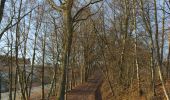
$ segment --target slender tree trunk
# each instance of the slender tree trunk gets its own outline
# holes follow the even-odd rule
[[[8,47],[7,60],[8,65],[7,63],[8,67],[9,66],[8,72],[9,80],[9,89],[8,87],[9,91],[9,100],[12,100],[12,74],[11,76],[12,70],[11,71],[12,68],[12,53],[13,49],[12,51],[12,45],[13,41],[12,34],[10,35],[11,37],[11,44],[10,41],[9,36],[7,32]]]
[[[165,0],[163,0],[163,7],[162,14],[163,12],[162,21],[162,38],[161,51],[161,63],[163,63],[163,58],[164,58],[163,54],[164,50],[164,43],[165,29]]]
[[[169,78],[169,71],[170,59],[170,34],[168,34],[168,48],[169,46],[168,50],[167,63],[166,68],[167,66],[167,78]]]
[[[2,74],[0,69],[0,100],[3,98],[1,98],[2,88]]]
[[[34,43],[33,52],[32,59],[31,72],[29,78],[30,76],[30,82],[28,92],[28,97],[30,100],[31,94],[32,85],[33,81],[34,71],[34,67],[36,54],[36,50],[37,46],[35,45],[37,45],[37,41],[39,30],[41,26],[42,15],[40,19],[41,20],[37,20],[36,25],[36,30],[34,34],[34,41],[33,45]],[[30,14],[30,16],[31,16],[31,15]]]
[[[125,9],[124,21],[123,25],[125,29],[123,32],[124,32],[123,39],[123,45],[122,43],[123,47],[121,52],[120,63],[120,83],[122,84],[124,79],[123,76],[124,72],[124,68],[123,63],[125,58],[124,57],[125,53],[124,55],[126,48],[125,47],[128,36],[128,31],[129,19],[128,15],[129,17],[129,8],[128,4],[129,6],[129,1],[127,0],[124,1]],[[122,26],[122,28],[121,31],[123,28]]]
[[[27,51],[26,53],[27,49],[27,41],[28,37],[29,29],[28,30],[28,32],[25,31],[26,29],[25,23],[26,23],[24,19],[24,27],[23,25],[24,28],[24,33],[21,35],[23,35],[24,47],[24,52],[22,56],[23,58],[24,66],[23,64],[22,74],[22,78],[23,90],[26,100],[28,100],[28,87],[27,89],[28,82],[26,74],[26,69],[27,71],[26,66],[26,62],[27,64],[26,59]],[[30,28],[30,19],[29,21],[29,27],[27,27]]]
[[[46,34],[48,33],[45,32],[43,40],[43,55],[42,68],[41,74],[42,76],[42,100],[45,100],[45,93],[44,89],[45,81],[44,77],[45,63],[45,55],[46,51],[45,53],[46,49]]]
[[[136,36],[135,37],[135,45],[134,43],[135,49],[135,58],[136,72],[137,79],[138,89],[138,95],[140,95],[140,82],[139,69],[138,59],[137,48],[137,37],[136,28],[137,30],[136,26],[137,28],[136,21],[136,2],[137,1],[133,0],[133,7],[134,21],[134,32]]]
[[[3,16],[4,8],[6,0],[1,0],[0,5],[0,25],[1,23],[2,18]]]
[[[158,51],[160,51],[159,44],[159,40],[158,35],[159,37],[158,33],[159,35],[158,31],[159,33],[158,29],[158,25],[157,12],[157,2],[158,1],[154,0],[154,13],[155,19],[156,31],[155,38],[156,42],[157,56],[157,64],[159,76],[163,89],[166,99],[169,100],[169,97],[166,89],[165,86],[162,74],[161,69],[162,65],[160,56],[160,52]]]
[[[144,7],[143,0],[140,0],[140,7],[142,12],[141,13],[142,18],[145,25],[146,31],[149,33],[150,41],[149,45],[150,49],[150,53],[151,55],[150,60],[151,74],[151,80],[152,78],[151,83],[153,91],[153,96],[157,95],[155,93],[155,65],[154,60],[155,62],[154,57],[154,47],[155,49],[153,37],[152,32],[153,34],[151,26],[150,17],[149,10],[146,15],[145,12]]]
[[[24,94],[22,85],[21,80],[22,76],[21,78],[21,71],[20,70],[18,56],[19,56],[18,52],[19,54],[19,50],[18,46],[19,48],[20,36],[20,21],[19,21],[20,17],[22,4],[22,0],[20,0],[20,5],[19,3],[20,6],[19,7],[18,20],[19,22],[17,23],[16,30],[16,35],[15,50],[16,55],[15,58],[16,70],[15,83],[15,87],[14,100],[16,99],[16,95],[17,87],[16,88],[17,84],[17,81],[19,81],[20,88],[21,90],[21,95],[22,93],[21,97],[22,99],[26,99]]]
[[[48,100],[53,93],[54,95],[53,91],[54,93],[53,89],[54,90],[56,83],[57,74],[57,70],[59,55],[59,51],[56,56],[55,49],[55,42],[57,46],[56,46],[58,49],[58,43],[57,45],[58,40],[57,37],[58,39],[57,34],[57,29],[55,20],[53,17],[54,27],[55,33],[53,33],[51,34],[52,44],[52,51],[53,61],[54,71],[53,80],[51,82],[50,93],[49,91],[48,96],[47,98]]]
[[[12,58],[13,52],[12,54],[13,50],[12,51],[13,43],[13,38],[10,45],[10,51],[11,49],[10,54],[10,61],[9,74],[9,82],[10,80],[9,87],[9,100],[12,100],[12,93],[13,79],[13,74],[12,76],[13,72],[13,56]],[[12,33],[11,36],[12,38]]]

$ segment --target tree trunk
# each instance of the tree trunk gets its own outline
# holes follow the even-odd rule
[[[1,99],[2,87],[1,89],[2,85],[2,79],[1,70],[0,73],[0,100],[1,100]]]
[[[62,59],[63,57],[62,65],[63,71],[62,78],[61,82],[62,81],[60,86],[61,86],[60,92],[59,95],[59,100],[65,100],[65,94],[67,90],[66,85],[67,85],[66,80],[67,82],[67,74],[69,62],[69,58],[71,49],[72,42],[73,30],[73,24],[72,19],[71,12],[73,1],[74,0],[67,0],[67,3],[65,5],[65,9],[63,11],[64,28],[64,35],[65,35],[64,39],[65,37],[64,42],[63,56]]]
[[[0,5],[0,24],[2,19],[3,16],[4,8],[6,0],[1,0]]]
[[[134,32],[136,36],[135,37],[135,44],[134,42],[135,50],[135,58],[136,72],[137,79],[138,89],[138,96],[140,93],[140,82],[139,69],[138,59],[137,50],[137,39],[136,26],[136,2],[137,1],[133,0],[133,7],[134,21]]]
[[[42,98],[41,96],[42,100],[45,100],[45,93],[44,89],[45,81],[44,77],[45,63],[45,58],[46,44],[46,35],[47,33],[45,31],[43,42],[43,52],[42,56],[43,54],[42,67],[42,73],[41,71],[42,78],[41,76],[42,80],[42,85],[41,83],[42,87]]]

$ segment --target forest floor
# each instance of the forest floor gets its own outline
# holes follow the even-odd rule
[[[98,72],[93,73],[95,74],[91,76],[85,83],[78,86],[74,88],[70,91],[67,93],[67,100],[102,100],[100,88],[102,84],[103,79],[101,74],[97,71]]]
[[[112,94],[110,90],[110,87],[109,87],[107,82],[105,80],[101,88],[103,89],[101,89],[102,93],[101,91],[102,96],[102,100],[166,100],[162,86],[161,82],[159,81],[156,82],[155,90],[156,92],[156,96],[153,96],[153,91],[152,93],[151,87],[147,86],[145,86],[145,87],[141,85],[141,89],[142,90],[138,91],[139,90],[137,86],[137,82],[134,82],[133,86],[131,87],[125,88],[122,90],[120,89],[119,93],[115,93],[119,91],[114,90],[115,94],[114,97]],[[169,79],[165,81],[165,87],[168,93],[168,94],[170,98],[170,79]],[[143,83],[142,83],[140,84],[145,84]]]
[[[100,73],[97,71],[87,80],[88,81],[75,87],[70,91],[67,93],[67,100],[102,100],[101,89],[100,89],[103,82],[103,78],[101,74],[102,73]],[[52,98],[51,99],[51,100],[55,100],[55,97],[54,97]]]
[[[86,82],[75,87],[70,91],[67,94],[67,100],[166,100],[166,98],[165,98],[161,83],[159,80],[156,83],[156,95],[154,98],[153,96],[151,88],[149,83],[145,78],[141,78],[141,87],[140,94],[138,90],[137,82],[138,81],[134,80],[133,85],[122,89],[118,87],[115,87],[113,83],[112,85],[114,89],[114,97],[112,94],[110,90],[110,88],[107,81],[105,80],[100,72],[95,72]],[[167,89],[169,96],[170,94],[170,79],[168,79],[165,81],[166,91]],[[52,100],[56,100],[56,97],[53,97],[49,99]],[[36,100],[40,100],[38,99],[33,99]]]
[[[139,93],[138,91],[137,82],[135,79],[132,88],[131,86],[123,89],[122,92],[120,88],[116,89],[114,89],[114,93],[115,95],[113,96],[110,90],[110,88],[106,80],[104,80],[101,74],[102,73],[96,72],[98,73],[94,73],[94,75],[90,78],[89,78],[87,82],[83,84],[81,84],[77,86],[67,93],[67,100],[166,100],[162,87],[161,82],[159,81],[156,82],[156,95],[157,96],[153,97],[152,91],[149,84],[145,79],[141,79],[141,89]],[[169,79],[165,81],[166,90],[170,96],[170,79]],[[119,93],[115,93],[119,91],[116,90],[120,90]],[[52,99],[50,100],[54,100],[56,99]]]

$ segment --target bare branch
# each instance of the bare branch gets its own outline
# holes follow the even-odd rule
[[[51,7],[57,11],[61,12],[62,10],[60,6],[57,6],[53,0],[47,0],[47,1],[51,6]],[[61,2],[63,1],[59,0],[60,3],[63,3]]]
[[[84,18],[78,19],[74,19],[73,22],[76,22],[86,20],[92,16],[98,13],[100,9],[102,6],[100,6],[96,12],[88,15]]]
[[[8,25],[5,27],[4,30],[0,33],[0,41],[3,35],[9,29],[15,26],[15,25],[17,25],[19,21],[20,22],[25,16],[27,16],[28,14],[31,13],[35,8],[37,8],[39,5],[33,8],[28,12],[21,17],[20,18],[17,22],[11,25],[14,16],[11,18],[11,21],[8,23]],[[11,26],[10,25],[11,25]]]
[[[75,20],[80,13],[86,8],[90,5],[93,4],[97,3],[101,1],[102,1],[104,0],[99,0],[92,2],[92,0],[90,2],[83,7],[79,9],[75,15],[74,14],[73,20]]]
[[[165,2],[167,6],[169,10],[170,8],[170,4],[169,6],[170,2],[169,1],[169,5],[167,1],[165,1]]]
[[[59,0],[60,4],[62,4],[62,0]]]

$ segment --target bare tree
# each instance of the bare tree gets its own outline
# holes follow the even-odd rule
[[[156,43],[157,55],[157,63],[159,75],[163,89],[165,95],[167,100],[169,100],[169,95],[168,97],[167,91],[165,87],[165,86],[162,74],[160,66],[161,68],[162,66],[160,55],[159,41],[158,36],[159,38],[158,33],[159,35],[158,24],[158,20],[157,15],[158,17],[157,12],[157,2],[158,1],[154,0],[154,12],[155,22],[156,30],[155,39]]]
[[[72,17],[72,10],[74,2],[73,0],[60,1],[61,6],[57,6],[54,2],[53,0],[47,0],[49,3],[56,11],[61,12],[62,16],[63,16],[64,30],[64,37],[65,35],[64,39],[63,48],[62,63],[63,73],[62,77],[61,88],[60,92],[59,97],[60,100],[64,100],[65,90],[68,90],[65,87],[66,84],[67,70],[69,63],[69,59],[72,42],[73,32],[73,25],[74,21],[76,21],[77,16],[87,7],[92,4],[102,1],[103,0],[98,0],[94,2],[91,0],[90,0],[88,4],[87,4],[83,7],[78,10],[76,14]]]

